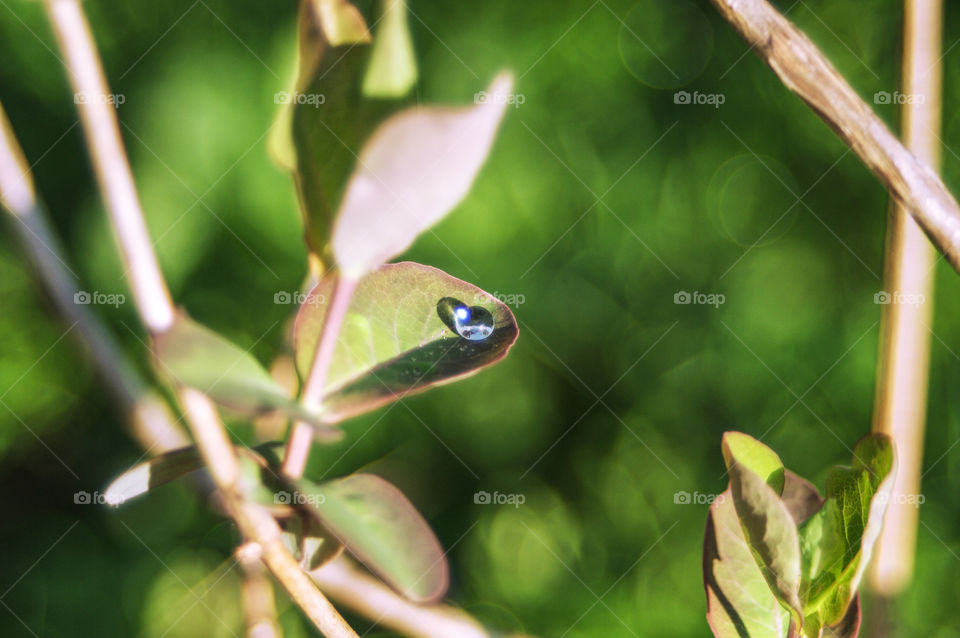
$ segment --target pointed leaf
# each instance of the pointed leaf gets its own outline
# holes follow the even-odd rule
[[[781,460],[775,452],[754,438],[742,432],[731,431],[724,433],[722,439],[722,452],[728,469],[735,464],[740,464],[762,478],[779,496],[782,492],[784,485],[784,474],[785,470]]]
[[[204,462],[195,445],[163,454],[133,467],[114,479],[105,491],[105,501],[111,505],[119,505],[156,487],[165,484],[204,467]]]
[[[420,107],[406,110],[391,117],[379,127],[362,151],[342,199],[333,232],[332,245],[335,259],[345,277],[356,280],[407,249],[420,234],[435,224],[464,198],[489,151],[496,131],[505,109],[512,82],[509,74],[500,74],[487,91],[489,98],[473,106],[460,108]]]
[[[484,291],[434,268],[409,262],[385,265],[361,280],[354,292],[330,366],[324,395],[322,420],[331,423],[368,411],[409,394],[474,373],[502,359],[517,338],[517,325],[508,307]],[[310,369],[332,291],[333,280],[325,277],[308,298],[324,302],[303,304],[296,319],[295,342],[297,368],[304,378]],[[437,311],[437,303],[444,297],[457,298],[467,304],[480,306],[493,314],[494,332],[485,340],[471,341],[461,337],[444,324]]]
[[[780,459],[767,448],[747,435],[736,433],[725,433],[723,441],[723,450],[730,476],[730,487],[735,509],[745,536],[764,577],[779,600],[793,610],[795,620],[798,624],[802,616],[802,607],[799,596],[800,578],[800,548],[797,527],[790,512],[779,497],[786,477]],[[750,468],[758,468],[760,474]]]
[[[361,87],[371,54],[370,35],[365,22],[353,6],[343,0],[301,0],[298,29],[297,77],[289,91],[277,93],[276,99],[282,102],[270,134],[269,144],[271,155],[280,166],[293,174],[304,222],[306,239],[311,252],[329,268],[332,264],[329,241],[332,223],[346,185],[363,145],[381,121],[408,102],[363,99]]]
[[[448,585],[448,565],[438,540],[415,508],[397,488],[379,477],[369,474],[355,474],[346,478],[317,485],[305,480],[298,483],[303,492],[317,496],[307,500],[314,506],[310,509],[318,522],[346,547],[348,551],[397,591],[415,602],[435,602],[443,597]]]
[[[206,394],[216,402],[244,414],[255,415],[279,409],[294,418],[318,424],[318,415],[308,410],[298,402],[290,398],[253,356],[212,331],[179,313],[173,325],[168,331],[156,336],[154,350],[158,360],[160,372],[170,377],[173,383],[194,388]]]
[[[816,613],[826,626],[842,620],[856,592],[882,525],[882,521],[894,480],[896,462],[892,440],[884,434],[870,434],[855,446],[853,467],[835,467],[827,477],[825,506],[800,527],[803,579],[801,591],[807,616]]]
[[[194,446],[191,446],[168,452],[136,465],[123,473],[111,482],[105,491],[104,498],[109,505],[119,505],[154,488],[175,480],[204,467],[204,461],[198,449]],[[252,449],[239,447],[236,449],[242,459],[248,459],[266,466],[266,461],[262,455],[270,455],[276,447],[283,444],[275,442],[260,444]]]
[[[407,15],[408,11],[405,0],[382,0],[383,14],[378,24],[371,59],[363,82],[363,92],[366,96],[376,98],[399,98],[408,94],[416,82],[418,73],[412,45]]]
[[[744,536],[729,488],[711,504],[705,535],[703,560],[704,582],[707,599],[707,618],[715,638],[786,638],[791,616],[780,604],[771,591]]]

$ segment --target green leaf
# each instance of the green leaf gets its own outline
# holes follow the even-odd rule
[[[178,314],[173,325],[168,331],[156,336],[154,349],[158,362],[159,371],[169,377],[173,383],[194,388],[206,394],[214,401],[245,415],[258,415],[278,409],[291,417],[320,425],[319,416],[288,396],[254,357],[219,335],[182,314]]]
[[[771,591],[747,542],[736,513],[730,488],[711,504],[705,535],[703,561],[704,579],[707,601],[707,618],[715,638],[785,638],[789,626],[790,615],[780,604]]]
[[[716,638],[782,638],[788,635],[791,615],[778,601],[771,590],[745,537],[734,506],[732,493],[729,488],[711,506],[705,535],[703,560],[704,582],[708,604],[707,618]],[[783,502],[794,521],[802,522],[823,502],[814,485],[789,471],[784,471]]]
[[[312,497],[307,499],[317,522],[345,546],[347,550],[394,589],[415,602],[435,602],[443,596],[448,586],[448,565],[438,540],[415,508],[397,488],[379,477],[369,474],[355,474],[345,478],[317,485],[305,480],[298,481],[299,490]]]
[[[370,35],[364,19],[350,3],[340,0],[302,0],[298,24],[297,74],[290,90],[276,94],[282,104],[270,133],[269,148],[276,163],[293,174],[303,216],[308,246],[328,267],[332,265],[329,243],[331,226],[343,192],[362,147],[380,122],[407,102],[363,99],[361,87],[371,54]]]
[[[885,434],[872,434],[860,440],[855,448],[852,467],[836,467],[828,474],[824,507],[800,527],[803,573],[801,590],[806,616],[816,614],[823,624],[830,625],[843,619],[858,587],[881,527],[886,505],[893,486],[896,464],[893,443]]]
[[[508,307],[484,291],[434,268],[409,262],[385,265],[362,279],[356,287],[331,362],[324,392],[322,419],[328,424],[374,409],[407,395],[472,374],[504,357],[518,336],[517,324]],[[313,360],[318,338],[332,293],[333,280],[325,277],[312,292],[298,314],[295,327],[296,364],[300,374],[306,378]],[[468,341],[450,330],[437,314],[437,304],[443,297],[454,297],[469,305],[479,305],[493,314],[494,332],[482,341]]]
[[[177,479],[204,466],[204,462],[195,445],[163,454],[133,467],[114,479],[105,491],[104,498],[109,505],[119,505],[154,488]]]
[[[317,569],[340,554],[344,547],[308,513],[303,514],[300,507],[295,515],[284,521],[283,526],[282,538],[289,551],[305,570],[310,571]]]
[[[506,106],[513,82],[510,74],[501,74],[496,77],[486,93],[488,98],[470,107],[418,107],[405,110],[387,119],[366,143],[341,200],[332,236],[332,247],[335,260],[346,279],[357,280],[407,249],[420,234],[435,224],[463,200],[487,156]]]
[[[175,480],[204,467],[204,461],[198,449],[194,445],[163,454],[144,462],[138,464],[123,473],[111,482],[105,491],[104,498],[109,505],[119,505],[154,488]],[[274,448],[283,444],[276,441],[259,445],[252,449],[238,447],[237,451],[243,461],[251,461],[263,467],[268,464],[263,455],[271,455]]]
[[[734,506],[746,539],[766,581],[781,602],[793,610],[794,619],[798,625],[803,614],[799,596],[800,580],[800,548],[797,527],[790,512],[779,498],[786,478],[779,458],[767,448],[747,435],[740,433],[725,433],[723,441],[723,451],[730,477],[730,487]]]
[[[855,595],[851,603],[848,607],[847,611],[842,620],[834,625],[824,627],[820,638],[856,638],[860,628],[861,622],[861,612],[859,595]]]
[[[416,83],[418,72],[411,39],[407,16],[408,11],[405,0],[382,0],[383,13],[377,27],[370,64],[364,77],[363,90],[364,95],[375,98],[399,98],[405,96]]]
[[[740,464],[764,480],[779,496],[782,492],[784,487],[784,466],[778,455],[772,450],[754,438],[742,432],[730,431],[723,434],[722,442],[722,452],[728,469],[736,464]]]

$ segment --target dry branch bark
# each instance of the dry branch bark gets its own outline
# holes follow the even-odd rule
[[[954,269],[960,272],[960,208],[936,172],[906,149],[873,111],[857,94],[811,41],[765,0],[711,0],[718,10],[769,65],[785,85],[809,105],[859,157],[890,191],[895,199],[908,210],[933,243],[944,255]]]

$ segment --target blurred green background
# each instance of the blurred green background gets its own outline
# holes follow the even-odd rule
[[[411,2],[411,25],[422,78],[415,95],[422,102],[469,103],[499,69],[512,69],[524,104],[509,109],[493,152],[467,201],[405,255],[503,295],[515,295],[521,338],[506,361],[478,375],[348,423],[346,440],[313,456],[310,476],[337,476],[366,466],[404,487],[448,548],[454,577],[450,599],[500,629],[549,636],[709,636],[699,567],[706,504],[675,503],[676,493],[716,494],[726,487],[718,441],[728,428],[762,436],[794,470],[822,485],[830,465],[849,462],[849,448],[869,429],[874,387],[887,194],[811,111],[790,94],[703,0]],[[84,355],[38,291],[11,232],[0,236],[0,467],[4,512],[0,520],[0,633],[4,636],[230,636],[242,633],[233,530],[183,484],[166,487],[120,510],[74,504],[74,492],[99,490],[142,455],[115,415]],[[292,70],[296,4],[211,0],[116,3],[86,1],[113,91],[125,97],[118,113],[152,234],[176,302],[269,364],[284,345],[284,325],[294,308],[272,303],[275,292],[298,290],[307,265],[292,181],[267,158],[266,135],[276,109],[273,93],[287,89]],[[69,87],[40,3],[14,0],[0,8],[0,95],[86,290],[129,294],[91,172]],[[938,266],[929,414],[916,580],[899,605],[903,636],[956,636],[960,532],[960,419],[954,390],[960,382],[960,278],[941,261]],[[829,56],[862,96],[899,89],[901,2],[778,2]],[[960,102],[960,11],[948,2],[945,27],[944,176],[950,187],[960,187],[960,121],[952,105]],[[142,330],[130,304],[95,308],[133,356],[147,364]],[[282,621],[287,637],[314,634],[281,594]],[[526,496],[521,507],[474,504],[479,490]],[[674,304],[681,291],[724,295],[723,305]],[[876,106],[884,120],[896,127],[897,105]],[[252,437],[250,427],[234,424],[239,437]],[[361,633],[369,622],[350,616]]]

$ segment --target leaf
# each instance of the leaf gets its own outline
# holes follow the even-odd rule
[[[407,8],[405,0],[382,0],[383,10],[374,41],[370,64],[364,77],[363,90],[364,95],[375,98],[399,98],[405,96],[416,83],[418,73],[407,18]]]
[[[318,424],[319,416],[288,396],[254,357],[209,329],[195,322],[183,314],[178,314],[172,327],[167,331],[156,336],[154,350],[159,364],[160,372],[170,377],[172,382],[194,388],[206,394],[216,402],[246,415],[257,415],[274,410],[280,410],[292,417]]]
[[[508,307],[484,291],[434,268],[410,262],[385,265],[362,279],[356,287],[334,352],[326,381],[321,418],[325,423],[333,423],[376,408],[404,396],[472,374],[505,357],[518,335],[516,322]],[[322,280],[307,298],[323,302],[301,305],[295,324],[295,348],[297,368],[305,378],[313,361],[318,339],[332,294],[333,279],[329,277]],[[480,305],[493,314],[494,330],[491,336],[482,341],[469,341],[452,332],[437,314],[437,303],[443,297],[455,297],[470,305]]]
[[[881,527],[886,505],[894,482],[896,462],[893,443],[885,434],[872,434],[860,440],[854,450],[853,467],[836,467],[827,475],[826,500],[822,509],[800,527],[803,577],[801,589],[806,615],[817,614],[823,624],[830,625],[842,620],[858,587]]]
[[[156,487],[165,484],[204,467],[204,462],[195,445],[163,454],[133,467],[114,479],[105,491],[104,499],[108,504],[117,506]]]
[[[788,635],[790,616],[771,591],[747,541],[736,512],[731,491],[729,487],[711,506],[705,534],[703,560],[704,582],[707,598],[707,618],[716,638],[782,638]],[[808,481],[787,470],[784,474],[783,501],[794,520],[804,520],[810,513],[811,504],[819,504],[822,500],[815,487]]]
[[[419,107],[406,110],[391,117],[378,128],[361,153],[342,199],[333,231],[332,246],[336,262],[346,278],[357,280],[407,249],[420,234],[435,224],[464,198],[489,151],[505,108],[512,81],[508,73],[496,77],[487,92],[489,98],[471,107]]]
[[[725,433],[723,440],[724,457],[730,474],[730,487],[734,506],[746,539],[766,581],[780,601],[792,609],[798,624],[802,616],[802,605],[799,597],[800,579],[800,548],[797,527],[790,512],[780,498],[786,476],[778,456],[757,441],[742,433]]]
[[[343,552],[343,546],[315,520],[315,516],[305,515],[298,511],[295,515],[286,520],[283,525],[282,540],[296,560],[300,561],[301,565],[305,570],[310,571],[317,569]]]
[[[861,621],[860,596],[856,595],[848,608],[846,613],[841,621],[834,625],[824,627],[820,638],[856,638],[860,629]]]
[[[411,600],[423,603],[436,602],[444,595],[449,584],[448,565],[438,540],[415,508],[397,488],[379,477],[371,474],[355,474],[345,478],[317,485],[305,480],[298,481],[299,490],[315,497],[307,499],[317,522],[333,535],[352,554],[393,588]]]
[[[775,452],[754,438],[742,432],[731,431],[724,433],[722,439],[722,451],[727,468],[739,463],[759,476],[780,495],[784,488],[784,474],[785,470],[781,460]]]
[[[117,506],[156,487],[166,484],[204,467],[205,463],[198,449],[194,445],[163,454],[144,462],[138,464],[123,473],[111,482],[105,491],[104,498],[108,504]],[[271,455],[274,448],[282,444],[276,441],[259,445],[251,449],[238,447],[237,450],[243,459],[251,459],[265,466],[266,462],[262,455]]]
[[[364,20],[352,5],[342,0],[302,0],[298,25],[297,74],[290,90],[276,95],[283,100],[270,134],[269,144],[271,155],[276,163],[293,174],[305,227],[306,240],[311,251],[329,268],[332,264],[329,246],[330,229],[343,192],[362,146],[380,122],[407,102],[363,99],[361,87],[371,54],[370,35]]]
[[[791,616],[780,604],[771,591],[744,536],[735,509],[730,488],[711,504],[705,535],[703,560],[704,582],[707,600],[707,618],[715,638],[785,638]]]

